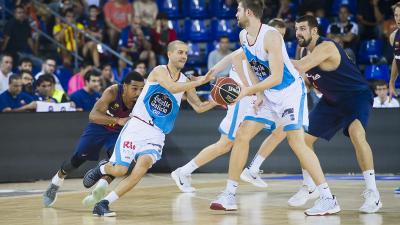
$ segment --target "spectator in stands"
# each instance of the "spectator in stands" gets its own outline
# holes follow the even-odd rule
[[[291,0],[281,0],[280,3],[280,7],[278,13],[276,17],[284,20],[287,22],[293,22],[296,17],[295,13],[292,10],[291,4]]]
[[[362,1],[358,1],[358,5],[357,18],[360,30],[360,37],[363,38],[367,39],[378,38],[382,35],[380,35],[381,23],[382,23],[384,18],[382,14],[379,9],[378,4],[379,0],[366,0]]]
[[[83,88],[85,85],[84,75],[90,70],[92,70],[92,65],[87,62],[83,62],[80,66],[80,71],[71,77],[68,83],[68,94],[70,95],[75,92]]]
[[[56,100],[58,102],[56,103],[61,103],[70,102],[68,95],[62,90],[56,88],[55,83],[56,85],[55,80],[53,76],[51,76],[51,81],[50,96]],[[74,105],[74,103],[72,107],[76,107]]]
[[[265,7],[264,8],[262,19],[262,22],[266,24],[269,21],[277,16],[277,12],[279,11],[280,0],[264,0]]]
[[[28,70],[21,70],[20,73],[20,75],[22,79],[22,83],[23,87],[22,86],[22,91],[32,96],[34,95],[33,84],[34,80],[32,75],[30,71]]]
[[[349,20],[349,16],[350,16],[348,7],[346,5],[342,5],[339,10],[338,22],[332,23],[328,26],[327,32],[327,36],[335,41],[341,45],[342,45],[349,57],[355,61],[354,46],[355,48],[358,36],[358,26],[356,23]]]
[[[141,60],[137,61],[134,65],[134,71],[138,72],[142,77],[146,79],[147,77],[147,66],[145,61],[139,61]]]
[[[8,90],[4,91],[0,96],[0,112],[22,112],[28,110],[27,106],[33,101],[32,97],[22,91],[22,80],[20,75],[15,74],[10,76],[9,81]]]
[[[89,70],[91,71],[86,72],[84,77],[85,80],[85,84],[84,88],[75,92],[71,95],[71,99],[76,105],[77,110],[90,111],[93,107],[96,102],[101,96],[99,92],[101,88],[100,83],[100,74],[93,70]]]
[[[61,42],[64,45],[65,49],[60,49],[62,60],[65,67],[71,67],[73,58],[73,54],[77,53],[79,54],[82,50],[84,43],[84,36],[79,32],[74,29],[70,24],[72,24],[80,30],[84,31],[84,26],[80,23],[75,21],[74,9],[70,8],[64,11],[63,17],[65,18],[66,22],[60,22],[56,24],[53,28],[53,35],[57,41]]]
[[[154,0],[135,0],[133,4],[134,11],[134,15],[140,17],[141,19],[141,25],[149,28],[154,27],[154,23],[155,23],[158,12],[158,7]]]
[[[394,98],[393,97],[390,101],[388,94],[389,93],[388,88],[388,83],[384,80],[377,80],[375,83],[375,94],[378,95],[374,98],[373,107],[376,108],[396,108],[400,107],[399,102]]]
[[[12,54],[14,60],[17,61],[20,54],[24,55],[28,55],[32,56],[33,51],[34,49],[32,37],[31,28],[29,23],[25,15],[24,7],[17,5],[14,11],[14,17],[6,23],[4,30],[4,40],[1,49],[4,52],[8,52]]]
[[[112,85],[116,83],[114,79],[114,77],[112,73],[112,68],[111,64],[105,64],[102,66],[101,77],[101,92],[102,94],[105,90],[107,88]]]
[[[7,90],[8,88],[9,82],[9,78],[12,74],[13,60],[12,56],[8,54],[3,54],[0,58],[0,94]]]
[[[35,101],[43,101],[48,102],[57,103],[57,100],[52,97],[51,94],[52,83],[54,80],[54,79],[51,74],[45,74],[41,76],[40,76],[38,80],[36,82],[36,91],[34,97],[33,97]]]
[[[119,37],[122,30],[129,25],[132,18],[133,11],[132,6],[127,0],[115,0],[109,1],[104,5],[104,14],[106,23],[108,27],[108,32],[111,46],[113,47],[117,46],[117,42]]]
[[[18,70],[21,72],[22,70],[32,72],[33,66],[32,60],[29,58],[22,58],[19,62]]]
[[[232,52],[230,49],[230,41],[228,37],[226,36],[222,36],[219,40],[219,47],[211,52],[208,57],[208,69],[210,69],[222,59],[226,56],[230,54]],[[216,73],[216,78],[217,78],[229,75],[230,66],[224,70],[217,74]]]
[[[268,23],[268,25],[273,27],[279,31],[281,33],[282,37],[284,37],[286,33],[287,27],[286,29],[286,25],[284,21],[285,20],[283,20],[279,18],[275,18],[271,20]]]
[[[35,80],[38,80],[39,77],[45,74],[51,74],[54,78],[56,82],[56,88],[62,90],[64,90],[58,78],[55,74],[56,68],[56,60],[52,58],[47,58],[42,65],[42,70],[38,73],[35,76]]]
[[[156,64],[156,58],[154,53],[151,49],[151,45],[149,41],[145,37],[143,29],[141,27],[141,19],[136,16],[132,20],[131,25],[125,28],[121,33],[119,44],[119,47],[121,55],[128,58],[132,61],[142,60],[146,62],[150,69],[154,68]],[[120,69],[126,67],[126,63],[120,59],[119,64]]]
[[[177,35],[176,31],[172,28],[169,27],[168,22],[168,16],[164,13],[159,13],[157,17],[157,19],[155,23],[155,27],[151,29],[151,34],[152,46],[154,51],[157,56],[158,62],[158,64],[165,65],[167,64],[167,45],[171,42],[177,39]]]
[[[90,5],[89,8],[89,14],[88,18],[83,21],[83,23],[85,27],[85,31],[95,38],[100,41],[103,41],[104,30],[105,26],[104,21],[98,18],[99,12],[100,14],[99,8],[95,5]],[[86,57],[90,56],[93,62],[93,63],[96,67],[100,67],[100,56],[99,52],[97,48],[97,43],[88,38],[86,38],[85,43],[85,45],[83,49],[83,55]]]

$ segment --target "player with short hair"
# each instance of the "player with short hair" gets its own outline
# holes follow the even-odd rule
[[[167,65],[158,66],[152,70],[148,78],[142,93],[138,98],[138,102],[133,109],[131,115],[132,119],[125,125],[117,141],[113,155],[110,159],[110,163],[104,164],[100,164],[86,173],[83,181],[85,187],[90,187],[96,183],[103,175],[122,176],[126,174],[131,163],[135,160],[135,165],[130,175],[129,175],[119,183],[117,187],[102,200],[96,204],[93,210],[93,215],[104,216],[116,216],[115,212],[109,210],[109,205],[125,194],[136,185],[152,166],[156,162],[161,159],[162,150],[164,145],[165,135],[171,132],[179,110],[182,95],[186,92],[190,103],[197,112],[207,111],[216,105],[212,102],[201,102],[194,88],[208,82],[215,77],[212,70],[197,80],[193,81],[189,81],[181,72],[187,60],[188,48],[187,44],[181,41],[174,41],[168,44],[168,55],[169,61]]]
[[[43,195],[43,202],[45,207],[50,207],[55,203],[58,190],[62,185],[65,177],[80,166],[87,161],[98,161],[100,150],[104,147],[110,157],[111,156],[114,145],[121,130],[125,123],[130,119],[129,114],[142,90],[144,85],[144,79],[136,72],[130,72],[124,79],[122,85],[112,85],[106,89],[99,100],[95,104],[89,115],[89,122],[79,140],[74,153],[70,159],[62,163],[61,167],[53,177],[48,188]],[[92,205],[104,196],[107,186],[113,180],[109,177],[104,177],[93,191],[91,197],[84,200],[85,205]]]

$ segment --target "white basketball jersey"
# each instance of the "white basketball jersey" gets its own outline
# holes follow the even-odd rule
[[[150,124],[155,126],[161,130],[165,134],[169,133],[172,129],[177,115],[178,114],[181,101],[184,92],[173,94],[156,82],[151,82],[147,81],[131,113],[131,116],[136,117]],[[187,82],[187,77],[181,73],[179,79],[175,82],[182,83]],[[168,68],[165,66],[167,73],[169,73]],[[169,74],[165,74],[165,76],[172,76]]]
[[[268,31],[274,31],[278,32],[276,29],[268,25],[262,24],[259,31],[254,43],[249,43],[247,39],[247,31],[245,30],[241,31],[242,47],[248,61],[259,80],[262,81],[272,74],[271,73],[269,66],[268,54],[265,50],[264,45],[264,38]],[[273,87],[269,90],[265,90],[265,94],[267,94],[271,91],[281,90],[291,85],[295,80],[299,78],[299,74],[292,64],[286,50],[286,48],[282,37],[282,51],[284,67],[283,74],[283,78],[281,83]]]
[[[236,68],[232,65],[231,69],[229,73],[229,77],[236,81],[239,84],[243,85],[243,83],[238,74]],[[247,62],[248,61],[243,60],[242,64],[243,66],[243,71],[246,79],[249,85],[251,85],[252,84],[248,73]]]

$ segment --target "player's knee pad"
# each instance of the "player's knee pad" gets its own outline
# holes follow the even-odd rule
[[[61,167],[61,172],[66,175],[68,174],[82,165],[86,160],[78,156],[74,155],[69,161],[64,161]]]

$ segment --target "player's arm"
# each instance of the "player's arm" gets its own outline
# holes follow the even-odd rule
[[[31,103],[25,105],[18,108],[13,109],[9,108],[10,107],[4,109],[3,112],[25,112],[29,110],[35,110],[37,108],[37,104],[36,101],[34,101],[30,102]]]
[[[238,51],[233,55],[232,62],[233,65],[236,70],[237,73],[244,86],[249,87],[250,85],[244,73],[243,61],[246,60],[247,63],[247,61],[245,55],[242,49],[239,50],[241,51]],[[248,71],[249,66],[246,66],[247,73]]]
[[[300,73],[304,73],[309,70],[317,66],[326,60],[334,54],[338,52],[337,48],[333,42],[326,41],[316,46],[314,50],[311,53],[304,57],[299,60],[294,60],[292,61],[295,67],[299,72]]]
[[[202,102],[200,98],[197,96],[196,92],[195,88],[191,89],[186,92],[187,96],[187,100],[194,110],[198,113],[202,113],[207,111],[215,107],[217,104],[212,101],[208,101]]]
[[[113,85],[105,90],[101,97],[95,104],[89,115],[89,120],[90,122],[102,125],[118,124],[122,126],[129,120],[129,117],[125,118],[123,118],[113,117],[107,114],[107,112],[109,104],[113,102],[117,94],[118,85]]]
[[[389,95],[390,101],[392,100],[392,96],[396,96],[397,98],[397,95],[395,87],[395,82],[398,76],[398,70],[395,58],[394,57],[392,63],[391,68],[391,72],[389,84]],[[396,30],[390,35],[389,40],[391,45],[393,46],[394,42],[395,34],[397,30]]]
[[[157,66],[150,74],[148,80],[149,82],[154,81],[159,83],[159,84],[170,92],[174,94],[175,93],[184,92],[189,90],[206,83],[213,79],[214,77],[214,70],[209,70],[207,74],[194,81],[184,82],[186,83],[180,83],[173,81],[171,77],[169,76],[168,75],[168,71],[164,68],[160,66]]]

